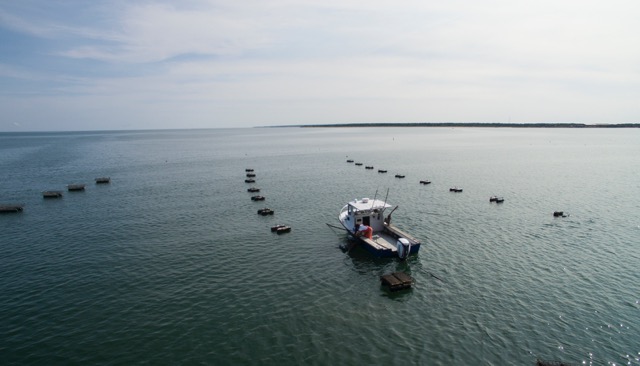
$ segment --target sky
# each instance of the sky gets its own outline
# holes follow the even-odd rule
[[[398,122],[511,122],[640,123],[640,0],[444,0],[184,0],[178,1],[88,0],[0,0],[0,131],[54,131],[250,127],[279,125]]]

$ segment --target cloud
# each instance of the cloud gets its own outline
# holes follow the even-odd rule
[[[205,4],[195,9],[187,8],[179,8],[171,4],[153,3],[128,5],[117,16],[117,23],[120,34],[116,37],[104,37],[118,40],[118,44],[82,46],[71,49],[61,54],[69,57],[94,59],[103,61],[116,62],[142,63],[163,61],[184,55],[196,55],[217,56],[234,55],[268,46],[270,40],[260,21],[237,12],[227,6],[216,6],[216,4]]]
[[[440,121],[494,121],[509,114],[531,121],[610,117],[624,122],[637,117],[640,79],[640,48],[634,47],[640,30],[640,3],[625,0],[597,1],[542,1],[533,2],[452,0],[448,2],[331,0],[215,1],[211,0],[123,2],[69,2],[66,13],[37,1],[24,0],[20,6],[10,3],[0,4],[0,26],[44,41],[50,59],[0,63],[0,78],[25,81],[21,89],[3,85],[0,95],[25,95],[21,91],[34,82],[33,94],[41,96],[36,102],[53,111],[65,108],[119,115],[121,119],[157,121],[188,115],[192,124],[240,123],[253,124],[314,122],[355,120]],[[3,104],[19,115],[18,104],[9,102]]]
[[[75,37],[86,39],[58,52],[63,56],[109,62],[144,63],[160,62],[184,56],[241,57],[280,59],[329,58],[336,59],[358,55],[372,57],[389,54],[411,58],[473,59],[483,62],[553,63],[598,64],[613,60],[635,64],[640,52],[637,47],[631,47],[640,28],[635,20],[640,11],[640,6],[633,1],[613,0],[605,4],[595,1],[572,1],[558,2],[543,0],[530,4],[501,0],[477,2],[458,0],[428,4],[422,1],[410,0],[399,3],[388,1],[305,1],[277,0],[268,2],[253,0],[236,2],[204,1],[120,3],[112,8],[102,5],[95,10],[84,13],[100,14],[100,21],[89,28],[86,23],[68,23],[61,17],[25,19],[0,10],[0,20],[9,27],[42,37]]]
[[[48,18],[47,15],[33,14],[16,15],[0,8],[0,26],[17,32],[45,39],[57,39],[72,38],[111,41],[122,41],[119,34],[111,30],[97,29],[76,24],[69,24],[65,23],[64,19],[58,19],[59,17]]]

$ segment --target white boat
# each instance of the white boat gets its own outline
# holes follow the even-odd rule
[[[398,206],[388,212],[386,217],[384,216],[386,211],[393,206],[382,200],[376,199],[363,198],[354,200],[345,205],[341,210],[339,214],[339,221],[349,234],[353,235],[364,248],[373,254],[378,257],[398,257],[405,260],[409,255],[418,253],[421,244],[419,240],[391,224],[391,215]],[[359,232],[363,226],[371,228],[371,239],[366,235]]]

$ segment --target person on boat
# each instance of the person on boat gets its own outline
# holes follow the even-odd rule
[[[357,234],[357,236],[364,236],[368,238],[368,239],[372,239],[373,230],[370,226],[366,225],[360,225]]]

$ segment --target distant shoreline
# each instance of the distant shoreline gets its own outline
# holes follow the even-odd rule
[[[640,128],[640,123],[604,124],[563,123],[471,123],[438,122],[434,123],[354,123],[332,124],[315,124],[309,125],[287,126],[290,127],[313,128],[332,127],[477,127],[500,128]]]

